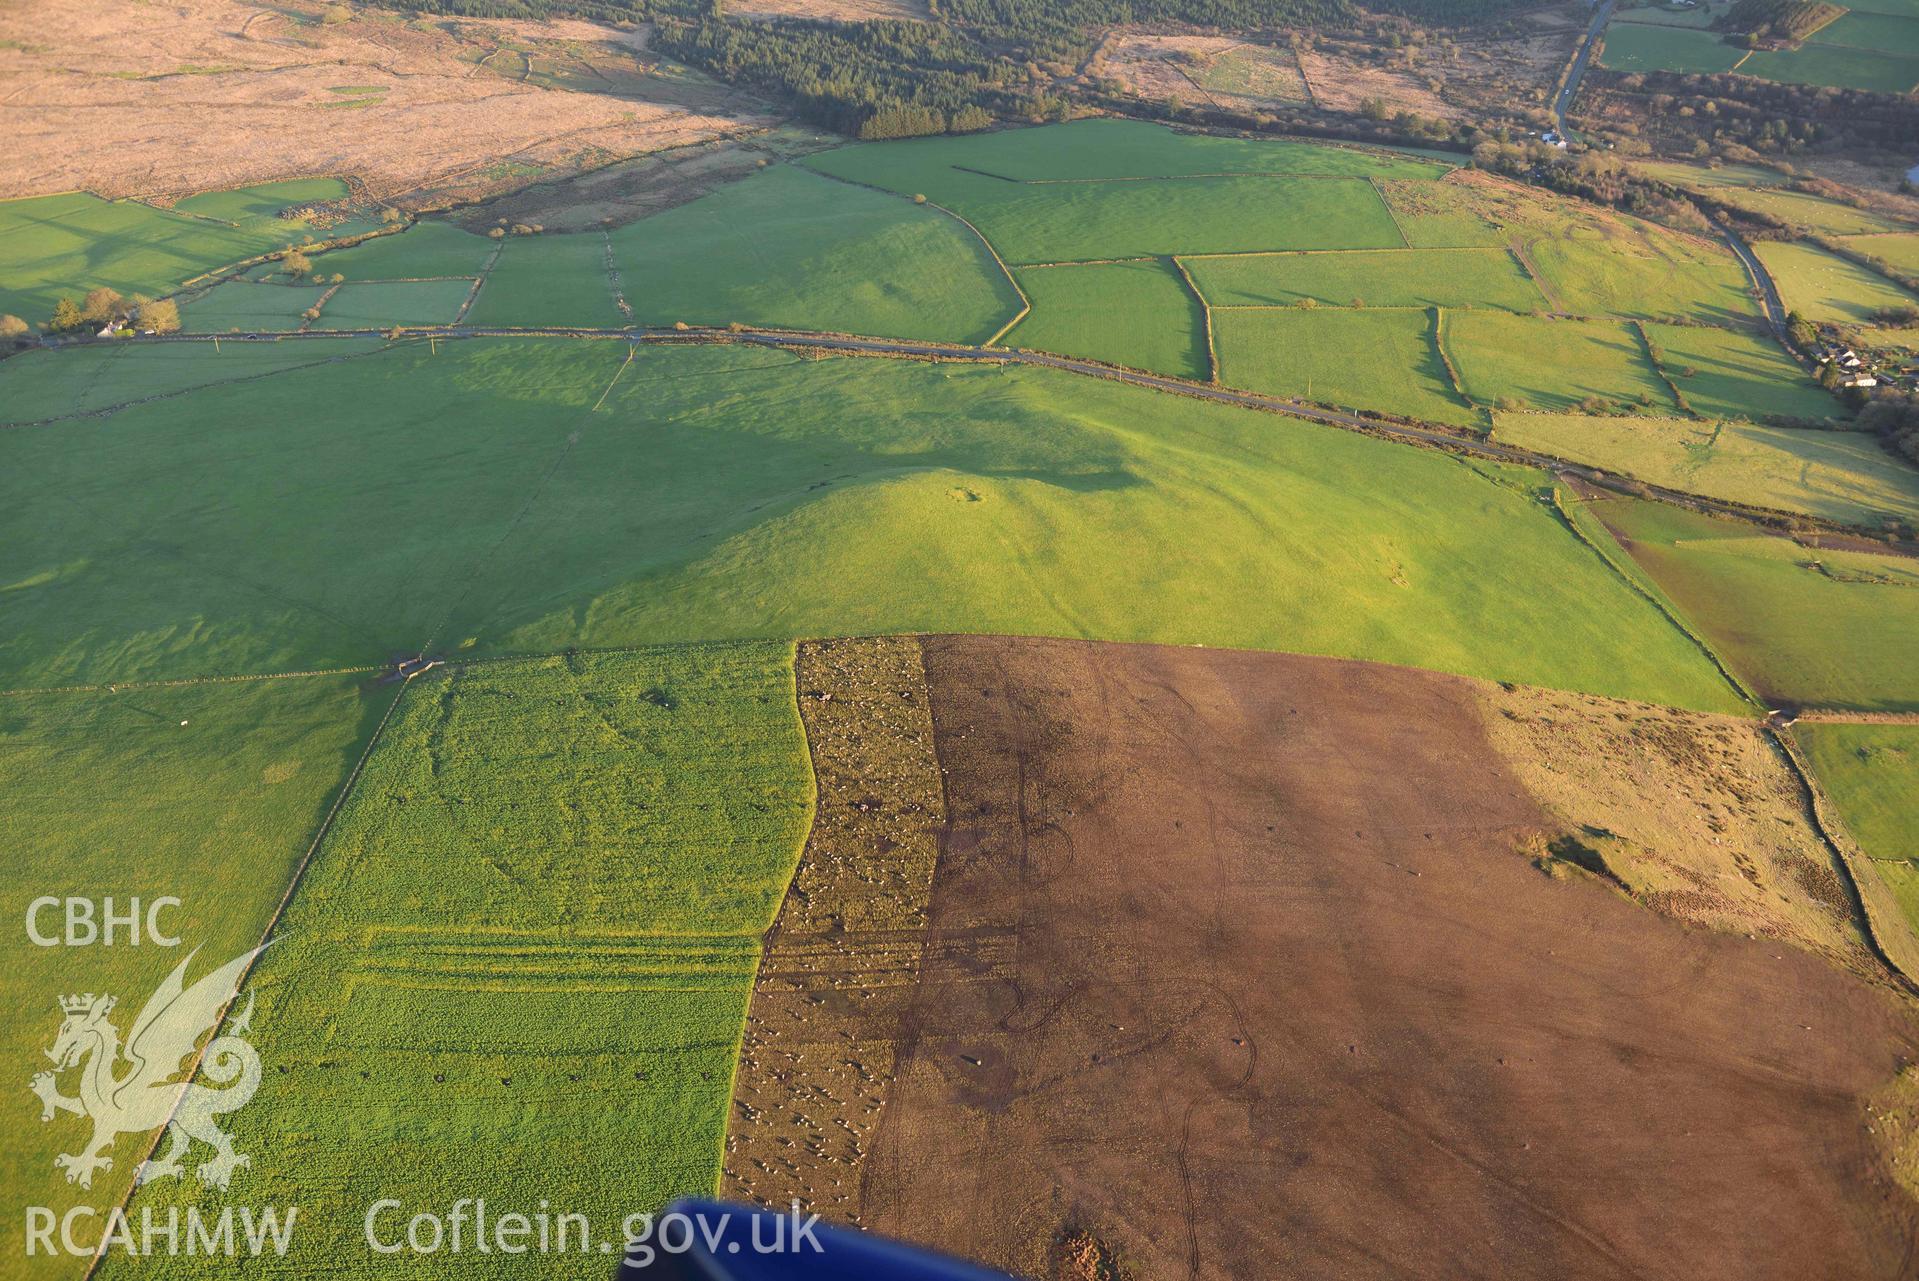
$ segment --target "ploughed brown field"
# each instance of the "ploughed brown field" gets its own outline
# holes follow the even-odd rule
[[[1919,1203],[1893,1182],[1866,1106],[1919,1052],[1919,1007],[1858,959],[1674,921],[1591,874],[1546,875],[1531,852],[1565,827],[1508,767],[1486,732],[1490,687],[1429,673],[1297,656],[1000,638],[926,639],[923,683],[897,642],[833,642],[802,653],[799,686],[821,782],[820,818],[762,964],[736,1094],[725,1190],[778,1203],[798,1194],[871,1227],[1033,1276],[1919,1277]],[[912,777],[942,781],[944,823],[927,797],[895,811],[876,799]],[[913,849],[937,834],[929,894]],[[869,854],[885,860],[870,884],[854,874]]]

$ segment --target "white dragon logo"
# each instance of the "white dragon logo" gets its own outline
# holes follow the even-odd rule
[[[223,1087],[216,1089],[194,1083],[184,1063],[235,996],[242,974],[261,949],[257,947],[185,988],[183,978],[193,953],[180,963],[152,995],[133,1022],[123,1051],[118,1030],[107,1018],[117,1004],[114,996],[87,994],[60,998],[64,1019],[47,1056],[56,1067],[34,1075],[30,1088],[43,1102],[42,1122],[65,1110],[93,1120],[93,1136],[78,1152],[54,1158],[70,1183],[89,1188],[96,1170],[112,1168],[111,1148],[119,1134],[167,1128],[170,1142],[164,1156],[142,1163],[137,1183],[181,1175],[183,1158],[195,1138],[216,1150],[196,1171],[202,1183],[225,1190],[234,1171],[251,1163],[215,1123],[215,1118],[245,1106],[262,1078],[259,1055],[246,1039],[253,1007],[252,997],[228,1030],[208,1043],[198,1065],[200,1073]],[[79,1067],[78,1097],[60,1095],[56,1077]]]

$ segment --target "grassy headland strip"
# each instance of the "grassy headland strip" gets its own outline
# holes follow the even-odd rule
[[[1217,385],[1220,381],[1220,367],[1215,343],[1214,328],[1211,306],[1177,255],[1171,255],[1166,258],[1185,285],[1200,308],[1207,364],[1208,382]]]

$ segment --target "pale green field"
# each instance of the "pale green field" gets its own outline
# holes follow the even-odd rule
[[[1152,261],[1021,269],[1018,277],[1034,308],[1003,340],[1009,345],[1097,359],[1118,365],[1203,381],[1209,374],[1202,308],[1169,261]]]
[[[1291,143],[1190,136],[1140,122],[1094,120],[1036,129],[853,146],[808,157],[808,168],[906,195],[921,195],[969,219],[1008,263],[1027,264],[1200,253],[1230,253],[1268,250],[1402,247],[1405,243],[1368,177],[1431,179],[1446,170],[1418,157]]]
[[[383,329],[398,325],[444,325],[454,322],[472,290],[472,281],[468,279],[350,282],[339,286],[328,298],[312,328],[322,330]]]
[[[345,185],[330,179],[281,183],[198,196],[179,202],[175,212],[132,201],[111,202],[83,193],[0,201],[0,310],[38,324],[50,316],[58,297],[78,298],[97,285],[156,296],[216,268],[300,241],[309,232],[305,223],[272,216],[287,203],[346,195]]]
[[[1793,50],[1755,51],[1739,69],[1744,73],[1782,82],[1856,89],[1898,95],[1910,93],[1919,83],[1919,54],[1826,44],[1817,38]],[[1900,26],[1919,32],[1919,23],[1906,22]],[[1911,41],[1912,35],[1902,30],[1903,41]]]
[[[1729,45],[1716,33],[1652,24],[1620,23],[1608,28],[1599,64],[1607,68],[1631,72],[1668,71],[1695,74],[1727,72],[1739,65],[1747,51]]]
[[[618,229],[611,235],[625,295],[640,323],[747,324],[891,337],[983,342],[1017,313],[1018,297],[977,236],[946,214],[902,198],[829,179],[798,166],[782,165],[720,189],[707,197]]]
[[[1915,930],[1919,933],[1919,807],[1912,802],[1919,793],[1919,725],[1800,723],[1793,732],[1811,760],[1820,782],[1844,823]]]
[[[1651,177],[1681,186],[1715,189],[1725,187],[1747,188],[1781,186],[1789,181],[1788,177],[1776,170],[1757,165],[1735,164],[1706,165],[1643,160],[1633,162],[1633,168]]]
[[[1912,638],[1919,635],[1919,562],[1900,556],[1801,546],[1787,539],[1755,533],[1751,526],[1631,498],[1596,504],[1599,516],[1628,539],[1631,555],[1711,642],[1717,652],[1769,702],[1870,711],[1919,711],[1919,664],[1914,664]]]
[[[321,286],[254,282],[242,280],[228,280],[180,307],[182,327],[186,332],[222,333],[233,331],[291,331],[301,328],[303,313],[316,305],[326,290]]]
[[[1525,255],[1553,310],[1573,315],[1663,319],[1679,317],[1709,323],[1756,322],[1762,311],[1743,268],[1725,245],[1715,240],[1679,234],[1646,221],[1573,201],[1556,199],[1533,188],[1476,175],[1469,180],[1381,183],[1382,189],[1407,240],[1417,248],[1508,247]]]
[[[596,233],[507,236],[497,263],[488,273],[465,320],[476,325],[512,327],[571,326],[615,328],[630,322],[615,303],[606,237]]]
[[[1614,215],[1589,215],[1583,212],[1561,216],[1553,211],[1534,216],[1534,229],[1522,236],[1528,253],[1557,309],[1577,315],[1610,316],[1657,320],[1677,317],[1717,324],[1758,321],[1762,312],[1744,268],[1722,243],[1676,235],[1635,219]]]
[[[1455,391],[1432,341],[1433,317],[1429,311],[1413,309],[1286,309],[1216,310],[1214,320],[1221,383],[1353,410],[1372,411],[1461,426],[1476,425],[1479,416]]]
[[[1912,803],[1919,790],[1919,726],[1900,724],[1852,724],[1801,722],[1792,733],[1804,745],[1821,782],[1851,834],[1869,857],[1919,864],[1919,810]]]
[[[1821,423],[1848,416],[1841,402],[1814,383],[1769,333],[1647,323],[1643,328],[1657,349],[1660,366],[1681,390],[1692,413],[1709,419],[1739,417],[1761,421],[1772,419]]]
[[[1592,465],[1684,492],[1873,527],[1901,521],[1919,523],[1919,471],[1890,455],[1875,438],[1862,434],[1656,418],[1504,413],[1495,415],[1495,440]]]
[[[1554,320],[1486,311],[1447,312],[1446,344],[1465,390],[1476,403],[1493,407],[1564,411],[1593,398],[1628,407],[1642,404],[1659,413],[1676,411],[1670,391],[1656,373],[1641,340],[1630,325],[1619,321]]]
[[[1812,320],[1850,324],[1866,323],[1878,309],[1919,306],[1919,298],[1869,269],[1815,247],[1793,242],[1758,242],[1752,248],[1774,278],[1786,307]]]
[[[1907,232],[1893,234],[1844,237],[1843,241],[1849,248],[1884,262],[1896,270],[1919,276],[1919,233]]]
[[[1717,190],[1715,195],[1729,204],[1773,217],[1789,225],[1815,233],[1838,236],[1898,231],[1898,224],[1873,212],[1807,193],[1781,189]]]
[[[1547,301],[1510,252],[1504,249],[1466,249],[1458,250],[1398,250],[1270,254],[1224,257],[1189,257],[1181,259],[1211,306],[1290,306],[1309,298],[1322,305],[1342,307],[1358,302],[1375,307],[1488,307],[1525,312],[1547,309]]]
[[[955,167],[975,170],[1017,182],[1186,177],[1215,174],[1270,174],[1297,177],[1436,178],[1454,166],[1407,155],[1299,142],[1184,133],[1153,123],[1118,119],[1091,119],[1060,125],[893,143],[863,143],[810,157],[814,166],[898,190],[922,190],[939,200],[929,184],[943,181],[963,185],[966,178]]]
[[[329,252],[314,259],[315,271],[325,274],[341,273],[350,281],[394,280],[428,277],[476,277],[501,243],[484,236],[472,234],[449,223],[424,220],[400,232],[383,235],[349,248]]]

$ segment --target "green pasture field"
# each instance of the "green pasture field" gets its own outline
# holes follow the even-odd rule
[[[1034,308],[1005,338],[1009,345],[1091,358],[1138,369],[1204,381],[1209,373],[1202,308],[1170,263],[1161,260],[1021,269],[1018,277]]]
[[[1505,235],[1486,218],[1482,193],[1453,182],[1391,180],[1377,184],[1408,244],[1417,249],[1506,248]]]
[[[1510,252],[1503,249],[1460,250],[1395,250],[1274,254],[1181,258],[1211,307],[1290,306],[1309,298],[1322,305],[1344,307],[1359,301],[1373,307],[1483,306],[1516,311],[1545,310],[1547,301]]]
[[[1904,724],[1859,724],[1800,722],[1793,730],[1848,830],[1868,856],[1877,859],[1919,861],[1919,810],[1912,803],[1919,790],[1919,726]]]
[[[300,1229],[282,1267],[336,1271],[342,1258],[366,1260],[347,1275],[391,1275],[361,1238],[367,1209],[382,1198],[443,1207],[473,1194],[479,1165],[490,1206],[585,1213],[606,1240],[627,1215],[716,1190],[736,1057],[764,930],[771,924],[812,819],[813,781],[793,686],[790,643],[759,643],[536,659],[433,672],[410,686],[306,875],[253,979],[255,1041],[269,1074],[255,1101],[226,1123],[255,1166],[237,1177],[260,1203],[301,1205]],[[103,1275],[242,1276],[258,1271],[248,1260],[180,1258],[111,1263]],[[543,1258],[541,1275],[602,1279],[607,1256],[577,1252]],[[220,1199],[171,1181],[136,1194],[133,1212]],[[498,1263],[470,1252],[436,1261],[435,1272],[501,1277]],[[402,1235],[412,1209],[379,1222],[381,1236]]]
[[[627,351],[624,343],[558,342],[533,350],[511,344],[471,344],[433,356],[426,341],[389,347],[361,339],[305,339],[275,344],[306,359],[286,373],[212,386],[79,423],[0,433],[0,587],[9,622],[0,632],[0,687],[301,670],[387,661],[427,642],[476,559],[487,554],[556,453],[618,371]],[[237,345],[195,343],[175,359],[205,363],[207,381],[226,379]],[[43,362],[30,376],[58,381],[61,365]]]
[[[1296,176],[1435,179],[1452,166],[1400,153],[1350,147],[1186,133],[1153,123],[1116,119],[1094,119],[1053,126],[938,138],[861,144],[808,157],[809,166],[897,191],[921,191],[938,201],[937,184],[964,181],[963,169],[1021,182],[1184,177],[1214,174],[1272,174]]]
[[[15,1206],[111,1206],[128,1187],[146,1135],[122,1135],[113,1151],[114,1167],[96,1175],[90,1191],[68,1184],[53,1157],[80,1150],[92,1127],[67,1113],[44,1125],[24,1086],[61,1023],[55,996],[79,990],[116,995],[122,1028],[192,947],[203,948],[190,980],[256,945],[323,816],[387,702],[361,675],[311,678],[9,695],[0,701],[0,823],[12,836],[0,857],[0,903],[15,931],[0,989],[0,1041],[10,1062],[20,1065],[20,1114],[0,1155],[0,1195]],[[129,946],[123,931],[113,947],[45,948],[28,945],[23,932],[29,903],[43,896],[100,898],[111,893],[121,913],[133,899],[179,898],[156,921],[182,947]],[[33,1261],[10,1269],[13,1276],[78,1275],[80,1268]],[[42,932],[61,932],[57,909],[37,920]]]
[[[301,328],[303,313],[317,304],[326,291],[323,286],[262,283],[243,280],[228,280],[180,307],[182,329],[188,332],[211,333],[293,330]]]
[[[690,203],[621,228],[612,235],[624,291],[637,319],[645,323],[748,324],[905,338],[984,342],[1018,311],[1018,297],[977,236],[950,216],[898,197],[833,180],[798,166],[780,165]]]
[[[1900,522],[1919,523],[1919,471],[1895,459],[1872,437],[1863,434],[1670,419],[1517,413],[1495,415],[1494,439],[1580,463],[1593,465],[1683,492],[1870,527]]]
[[[1342,408],[1380,412],[1460,426],[1472,426],[1478,418],[1454,390],[1432,339],[1433,317],[1429,311],[1410,309],[1294,309],[1222,310],[1214,313],[1215,343],[1219,354],[1221,381],[1235,387],[1304,399]]]
[[[1669,389],[1657,374],[1637,333],[1625,322],[1544,319],[1489,311],[1456,311],[1446,313],[1446,344],[1466,393],[1478,404],[1556,412],[1572,409],[1591,396],[1626,406],[1643,405],[1666,415],[1677,410]]]
[[[1868,323],[1875,310],[1919,306],[1919,298],[1874,271],[1808,244],[1767,241],[1754,244],[1754,251],[1773,277],[1786,307],[1814,321],[1854,324]]]
[[[60,296],[78,299],[93,287],[107,286],[126,294],[160,295],[212,269],[294,243],[309,233],[305,223],[246,215],[241,227],[129,201],[110,202],[82,193],[0,201],[0,313],[14,314],[36,324],[47,320]],[[243,190],[200,197],[180,203],[180,210],[204,201],[233,214],[256,207]]]
[[[1419,248],[1510,247],[1522,252],[1555,310],[1577,315],[1660,319],[1679,316],[1709,322],[1759,319],[1761,311],[1743,267],[1722,243],[1676,233],[1643,220],[1548,195],[1515,184],[1481,178],[1471,181],[1382,183],[1382,188],[1407,239]]]
[[[1703,4],[1691,9],[1675,9],[1656,4],[1636,4],[1631,7],[1616,9],[1613,19],[1614,24],[1643,24],[1670,27],[1706,27],[1714,21],[1719,11],[1709,4]]]
[[[175,202],[174,210],[194,217],[228,222],[240,228],[269,235],[282,234],[287,222],[279,217],[281,209],[302,204],[339,200],[350,194],[348,186],[335,178],[311,178],[282,181],[198,194]],[[378,227],[378,219],[357,217],[327,229],[323,238],[354,234]]]
[[[501,243],[441,221],[427,220],[395,233],[378,236],[354,246],[326,253],[314,259],[315,270],[328,275],[339,273],[351,281],[396,280],[441,277],[476,277]]]
[[[328,298],[312,328],[322,330],[381,329],[397,325],[444,325],[455,321],[474,284],[468,279],[347,283],[338,287]]]
[[[1912,661],[1912,637],[1919,634],[1919,569],[1910,558],[1800,546],[1787,539],[1755,533],[1751,527],[1641,500],[1621,499],[1598,504],[1601,518],[1624,538],[1632,557],[1712,643],[1717,652],[1770,702],[1871,711],[1919,710],[1919,665]]]
[[[1912,802],[1919,789],[1919,726],[1894,724],[1801,723],[1793,730],[1840,817],[1915,930],[1919,932],[1919,811]]]
[[[1726,43],[1715,33],[1662,25],[1619,23],[1607,28],[1599,63],[1606,68],[1629,72],[1665,71],[1696,74],[1720,73],[1734,70],[1748,52]]]
[[[264,342],[227,342],[219,345],[127,343],[100,344],[69,350],[32,350],[0,363],[0,425],[29,423],[97,412],[135,400],[176,396],[205,385],[266,377],[293,367],[320,365],[379,349],[375,340],[343,340],[334,343]]]
[[[1893,269],[1919,276],[1919,233],[1903,233],[1846,237],[1842,242],[1849,248],[1884,262]]]
[[[1195,253],[1225,253],[1293,249],[1395,248],[1405,243],[1373,185],[1361,179],[1333,178],[1282,179],[1259,175],[1138,181],[1017,184],[977,178],[978,190],[949,206],[972,222],[1008,263],[1025,264]]]
[[[1751,331],[1647,323],[1644,327],[1649,338],[1659,349],[1659,365],[1683,393],[1692,412],[1706,418],[1739,418],[1823,422],[1849,416],[1839,401],[1810,380],[1769,334]]]
[[[1739,68],[1741,73],[1781,82],[1856,89],[1889,94],[1906,94],[1919,84],[1919,57],[1909,52],[1890,52],[1864,48],[1842,47],[1815,39],[1793,50],[1755,50]]]
[[[1123,121],[1089,121],[1068,125],[951,138],[857,145],[808,157],[804,164],[818,171],[903,194],[924,196],[972,221],[1007,262],[1025,264],[1193,253],[1329,248],[1393,248],[1405,243],[1367,177],[1431,178],[1445,172],[1438,164],[1410,156],[1308,145],[1176,134],[1159,126]]]
[[[729,638],[970,631],[1221,645],[1351,656],[1691,707],[1729,708],[1732,697],[1688,641],[1573,539],[1536,496],[1546,477],[1515,469],[1500,483],[1447,457],[1333,429],[1049,370],[795,357],[740,347],[662,348],[555,339],[399,343],[381,353],[128,409],[84,426],[0,433],[0,584],[12,585],[0,671],[5,686],[323,667],[418,651],[481,655]]]
[[[465,321],[478,325],[518,327],[567,326],[614,328],[631,322],[616,304],[607,263],[607,237],[600,232],[507,237],[494,268],[487,275]]]
[[[1919,56],[1919,11],[1906,16],[1887,13],[1875,13],[1856,8],[1817,33],[1816,44],[1875,51],[1895,55]]]
[[[1789,181],[1787,176],[1775,170],[1758,165],[1738,164],[1705,165],[1672,162],[1634,161],[1632,167],[1647,176],[1679,186],[1712,189],[1728,188],[1758,188],[1782,186]]]
[[[1578,210],[1567,203],[1557,209],[1537,208],[1531,234],[1522,234],[1527,254],[1559,309],[1576,315],[1611,316],[1658,320],[1676,317],[1711,323],[1757,321],[1763,313],[1744,267],[1724,244],[1675,234],[1637,219],[1607,212]]]
[[[1900,225],[1873,212],[1807,193],[1783,189],[1742,189],[1715,190],[1715,197],[1732,206],[1768,216],[1791,226],[1814,233],[1838,236],[1900,231]]]

